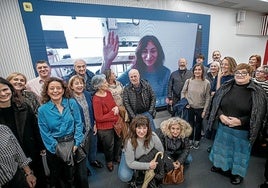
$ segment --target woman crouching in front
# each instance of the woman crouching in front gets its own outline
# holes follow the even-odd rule
[[[152,156],[155,155],[149,152],[157,151],[164,152],[164,149],[160,140],[156,134],[152,132],[149,119],[146,116],[138,115],[131,121],[129,132],[127,137],[125,141],[124,151],[123,151],[119,167],[118,174],[121,181],[129,183],[130,187],[136,187],[134,174],[134,170],[153,170],[157,168],[158,162],[149,159],[148,162],[141,162],[141,158]]]

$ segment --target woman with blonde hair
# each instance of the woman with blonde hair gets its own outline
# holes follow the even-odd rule
[[[163,145],[165,154],[167,155],[169,160],[164,162],[167,164],[165,169],[167,173],[170,170],[179,168],[181,166],[179,165],[188,164],[191,162],[190,149],[189,136],[190,136],[192,132],[192,128],[190,124],[186,121],[178,117],[173,117],[162,122],[159,129],[157,129],[156,133],[160,139]]]
[[[10,74],[6,79],[7,80],[12,84],[18,95],[21,99],[21,100],[29,105],[32,109],[36,116],[37,116],[37,112],[40,105],[40,104],[36,95],[32,91],[26,90],[26,87],[27,79],[25,75],[21,73],[17,72],[14,72]]]
[[[214,94],[219,88],[222,84],[229,80],[233,79],[234,77],[234,72],[237,65],[237,64],[234,58],[232,57],[226,56],[228,57],[224,57],[220,65],[221,66],[221,70],[219,71],[217,76],[214,80],[212,84],[211,90],[211,94],[214,95]]]

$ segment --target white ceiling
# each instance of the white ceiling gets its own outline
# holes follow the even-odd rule
[[[231,8],[241,10],[246,10],[258,12],[266,14],[268,14],[268,1],[266,2],[259,0],[228,0],[230,1],[224,0],[183,0],[186,1],[201,3],[207,4],[220,7]]]

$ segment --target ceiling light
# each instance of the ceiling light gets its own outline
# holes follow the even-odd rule
[[[268,2],[268,0],[261,0],[259,1]]]

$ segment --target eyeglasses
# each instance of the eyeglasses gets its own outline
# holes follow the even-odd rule
[[[265,73],[265,71],[261,70],[256,70],[256,74],[257,72],[261,73]]]
[[[237,71],[233,74],[235,74],[235,76],[247,76],[248,74],[248,72],[241,72]]]

